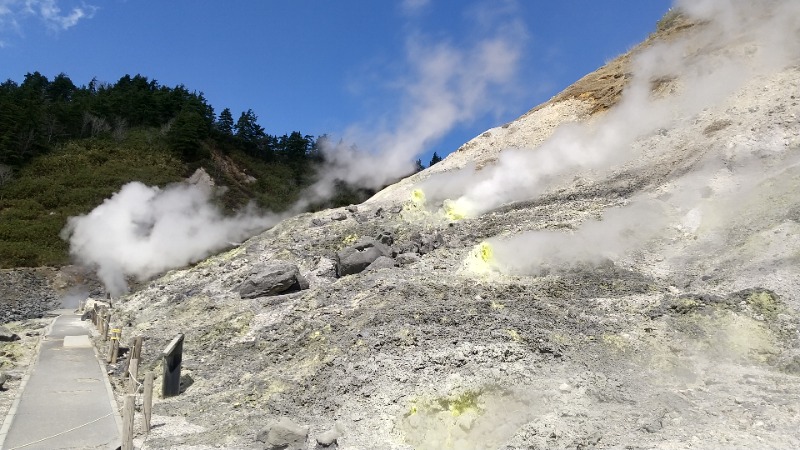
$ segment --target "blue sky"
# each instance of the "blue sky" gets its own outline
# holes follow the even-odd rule
[[[426,164],[434,150],[442,156],[489,128],[508,122],[644,39],[671,5],[669,0],[583,0],[561,1],[507,0],[287,0],[283,1],[95,0],[0,0],[0,78],[21,81],[26,72],[39,71],[50,78],[63,71],[78,85],[86,84],[95,76],[100,82],[114,82],[125,74],[142,74],[167,86],[182,84],[191,90],[202,91],[217,113],[228,106],[236,117],[248,107],[254,110],[268,133],[278,135],[297,130],[305,134],[344,136],[363,148],[378,152],[384,141],[364,136],[421,133],[428,137],[409,146]]]

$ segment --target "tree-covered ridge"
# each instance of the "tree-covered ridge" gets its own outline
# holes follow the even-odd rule
[[[280,211],[295,202],[303,189],[313,182],[323,160],[315,138],[297,131],[278,136],[267,134],[252,109],[240,113],[237,120],[227,107],[217,117],[204,96],[183,86],[167,87],[142,75],[124,76],[114,84],[94,81],[79,87],[63,73],[50,80],[36,71],[26,75],[20,84],[9,79],[0,85],[0,267],[56,265],[68,262],[67,245],[58,236],[68,217],[87,213],[127,183],[134,180],[161,186],[184,179],[202,166],[224,190],[218,200],[225,209],[231,211],[253,201],[265,209]],[[344,189],[326,206],[362,201],[366,193]]]
[[[121,139],[129,129],[147,127],[166,127],[169,146],[188,160],[204,158],[201,142],[210,138],[228,148],[232,146],[266,160],[282,156],[294,161],[306,158],[316,143],[313,137],[296,132],[282,136],[269,136],[258,123],[256,114],[250,109],[242,113],[235,123],[231,111],[225,108],[217,120],[214,110],[201,93],[191,91],[182,85],[168,87],[141,75],[125,75],[115,83],[99,83],[95,78],[86,85],[78,86],[65,74],[60,74],[51,80],[38,72],[26,74],[21,84],[9,79],[0,85],[0,164],[20,166],[35,157],[51,150],[58,144],[67,140],[103,136],[110,136]]]

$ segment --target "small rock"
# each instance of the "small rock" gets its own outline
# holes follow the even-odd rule
[[[337,440],[340,438],[342,433],[341,428],[337,422],[331,429],[320,434],[316,436],[316,440],[318,444],[318,447],[325,448],[336,448],[337,444]]]
[[[394,242],[394,240],[393,233],[388,231],[383,231],[378,235],[376,240],[379,242],[388,246],[391,246]]]
[[[347,215],[343,212],[339,211],[337,211],[330,216],[330,219],[336,221],[342,221],[347,219]]]
[[[265,450],[302,450],[306,448],[306,442],[308,434],[308,427],[301,426],[289,419],[284,417],[276,423],[270,425],[267,430],[260,431],[256,437],[256,441],[265,443]]]
[[[4,326],[0,326],[0,341],[7,342],[19,340],[20,338],[17,334],[13,333],[7,328]]]
[[[345,208],[348,212],[354,213],[358,212],[358,206],[356,205],[350,205]]]
[[[559,387],[559,391],[563,393],[567,393],[571,391],[571,389],[570,385],[566,383],[562,383]]]
[[[382,269],[393,268],[395,267],[395,262],[392,258],[385,256],[380,256],[368,266],[366,267],[365,271],[369,271]]]
[[[5,373],[0,373],[0,390],[5,390],[4,385],[4,384],[9,378],[9,376]]]
[[[421,259],[417,253],[402,253],[396,257],[395,261],[398,265],[402,266],[416,263]]]
[[[314,226],[320,226],[324,223],[322,219],[317,218],[313,218],[311,221],[311,225]]]

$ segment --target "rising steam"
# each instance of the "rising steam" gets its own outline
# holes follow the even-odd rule
[[[422,186],[429,198],[447,198],[456,187],[464,189],[454,202],[445,200],[443,207],[448,217],[475,216],[509,202],[535,198],[556,183],[580,173],[608,174],[621,164],[639,156],[633,142],[660,129],[673,127],[723,100],[754,77],[776,71],[797,63],[800,58],[800,3],[791,0],[756,2],[726,0],[678,1],[676,5],[698,25],[693,33],[683,39],[658,43],[639,53],[632,61],[632,79],[618,105],[592,124],[569,124],[558,129],[550,139],[534,150],[505,150],[494,167],[478,172],[471,168],[432,178]],[[486,244],[492,248],[494,266],[504,272],[534,274],[553,268],[619,258],[655,239],[676,233],[704,232],[703,238],[694,245],[710,249],[720,245],[718,234],[742,213],[741,201],[760,183],[785,184],[783,171],[797,166],[790,155],[780,155],[779,149],[769,149],[770,156],[780,161],[772,167],[763,165],[762,143],[759,147],[710,154],[700,168],[676,181],[670,188],[670,201],[641,198],[632,199],[627,206],[607,210],[600,219],[587,220],[573,231],[533,231],[510,237],[490,239]],[[653,94],[653,82],[668,79],[676,91],[660,97]],[[711,180],[736,179],[728,191],[713,188]],[[700,192],[715,192],[711,199],[702,197]],[[451,192],[436,192],[437,187]],[[663,251],[670,253],[668,244]]]
[[[451,207],[464,215],[475,216],[509,202],[535,198],[555,183],[578,172],[608,170],[638,156],[632,149],[632,142],[661,128],[669,128],[723,99],[755,76],[794,64],[800,51],[800,3],[791,0],[754,2],[727,0],[687,1],[677,1],[677,6],[700,25],[685,38],[655,44],[637,54],[632,61],[632,76],[619,103],[610,111],[590,125],[569,124],[558,129],[550,139],[534,150],[508,150],[502,153],[496,165],[483,171],[476,183],[460,183],[464,189]],[[676,91],[661,99],[653,95],[653,83],[660,80],[672,80]]]
[[[127,291],[127,275],[145,279],[164,271],[198,261],[236,242],[253,235],[276,223],[278,217],[258,215],[251,211],[245,211],[233,217],[226,217],[211,201],[211,189],[206,186],[183,183],[163,188],[149,187],[136,181],[123,186],[121,190],[88,214],[70,218],[61,236],[70,241],[70,253],[81,263],[97,269],[98,276],[112,295],[117,296]]]
[[[409,78],[395,83],[402,92],[402,100],[394,117],[384,117],[380,121],[354,125],[346,131],[340,143],[325,140],[321,146],[326,162],[320,178],[308,191],[306,197],[298,203],[298,210],[316,200],[330,197],[337,179],[355,187],[378,188],[414,171],[416,158],[458,125],[469,123],[486,112],[499,111],[510,101],[508,89],[516,77],[526,32],[520,22],[512,17],[495,17],[493,27],[487,34],[465,49],[456,48],[447,42],[430,42],[418,34],[411,35],[406,41],[406,63],[413,73]]]
[[[397,82],[403,98],[396,116],[377,123],[355,125],[345,132],[341,143],[323,140],[319,142],[326,161],[319,179],[289,211],[293,213],[303,212],[310,204],[332,197],[337,180],[359,187],[376,188],[413,171],[415,158],[456,126],[474,120],[478,115],[501,109],[508,100],[501,93],[515,77],[525,32],[519,22],[513,18],[495,18],[494,28],[485,33],[481,31],[471,47],[461,50],[446,42],[431,42],[421,34],[412,34],[406,42],[406,63],[411,69],[411,76]],[[279,218],[273,215],[263,216],[248,212],[235,217],[225,217],[209,201],[210,192],[194,186],[178,185],[162,189],[132,182],[87,215],[71,218],[62,236],[70,241],[70,252],[81,263],[96,267],[100,277],[113,296],[127,291],[126,277],[147,278],[167,270],[197,261],[229,245],[273,225]],[[421,5],[425,2],[408,2]]]

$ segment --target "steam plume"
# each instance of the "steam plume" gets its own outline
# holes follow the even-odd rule
[[[207,256],[272,225],[278,220],[277,216],[261,216],[247,210],[234,217],[226,217],[211,202],[211,188],[189,184],[175,184],[164,189],[146,186],[138,181],[124,185],[121,190],[88,214],[70,218],[61,236],[70,241],[70,252],[80,263],[97,268],[98,276],[112,295],[117,296],[127,291],[126,275],[144,279],[167,270],[198,261]]]
[[[406,44],[406,62],[412,69],[412,78],[398,82],[403,98],[396,116],[383,122],[354,125],[349,128],[338,145],[330,141],[321,146],[327,163],[318,182],[310,188],[305,199],[298,204],[298,209],[315,200],[329,197],[337,179],[358,187],[377,188],[412,172],[416,158],[455,127],[476,119],[478,115],[500,110],[510,100],[505,91],[515,79],[525,37],[524,27],[516,20],[505,18],[494,25],[495,29],[466,49],[458,49],[446,42],[432,43],[417,34],[409,37]]]
[[[375,123],[352,126],[345,134],[341,144],[320,140],[327,165],[320,172],[320,178],[289,211],[293,213],[304,211],[310,204],[332,197],[337,180],[361,187],[376,188],[413,171],[415,158],[456,126],[473,120],[480,114],[500,109],[509,100],[502,95],[504,89],[515,77],[525,32],[514,18],[494,17],[494,29],[480,35],[470,48],[460,49],[446,42],[429,42],[418,33],[408,37],[406,48],[406,62],[412,72],[411,77],[398,83],[403,100],[389,126]],[[70,252],[78,261],[97,268],[99,276],[113,296],[127,291],[126,275],[144,279],[169,269],[197,261],[237,241],[250,236],[274,224],[280,218],[276,215],[261,216],[251,212],[232,218],[225,217],[209,202],[210,192],[193,186],[177,185],[162,189],[131,182],[88,215],[71,218],[62,236],[70,241]],[[424,6],[424,2],[407,2],[407,6]],[[480,29],[491,28],[491,24],[481,23]]]
[[[632,78],[617,106],[590,125],[564,125],[547,141],[534,150],[507,150],[479,182],[469,185],[455,203],[455,207],[465,215],[478,215],[504,203],[533,198],[541,194],[556,181],[580,171],[599,171],[608,170],[635,157],[632,145],[636,139],[651,134],[658,129],[671,127],[723,99],[754,76],[781,68],[796,62],[800,49],[800,3],[790,0],[774,0],[755,3],[731,0],[705,0],[701,1],[679,1],[676,6],[702,25],[689,36],[669,42],[658,43],[640,52],[632,61]],[[678,92],[659,99],[653,97],[652,83],[657,80],[674,80]]]

